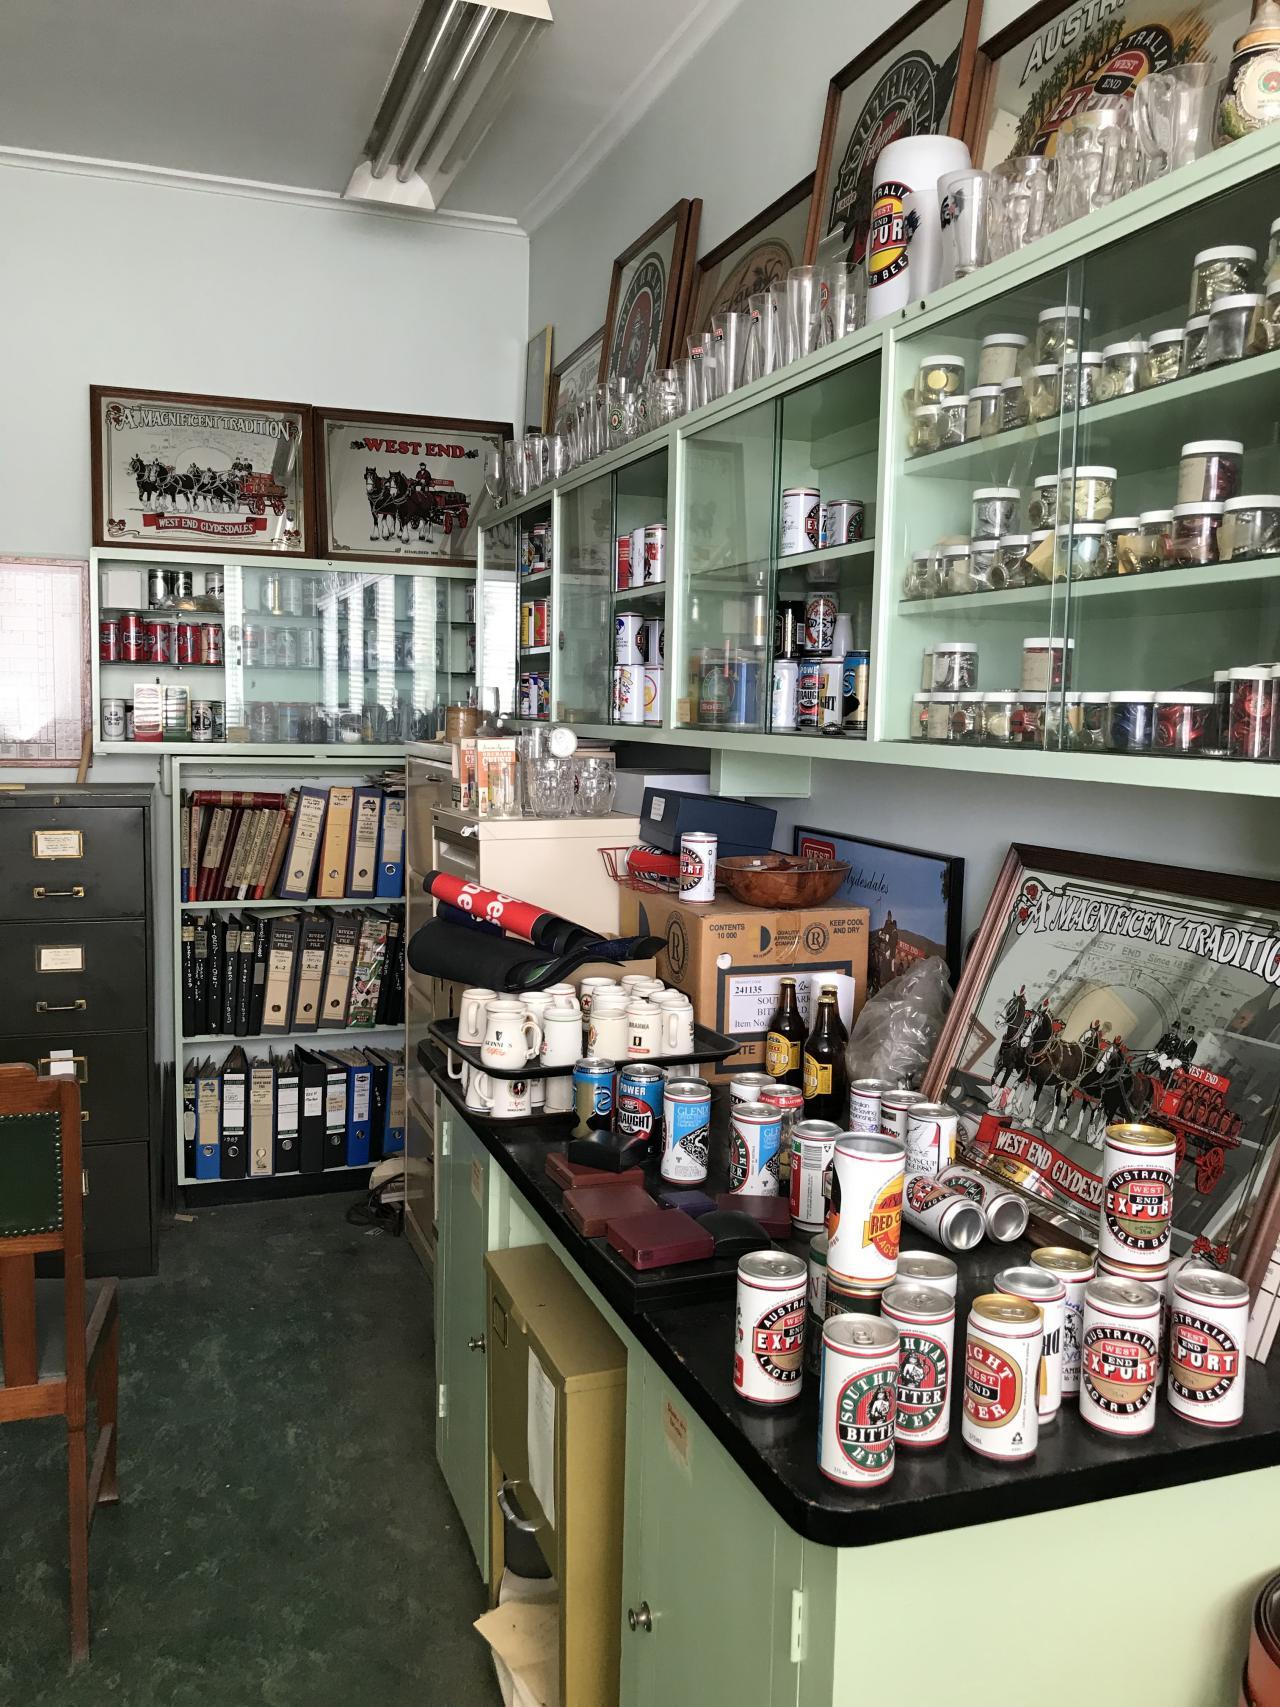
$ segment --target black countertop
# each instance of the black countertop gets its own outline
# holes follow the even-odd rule
[[[739,1401],[732,1387],[734,1298],[716,1297],[688,1303],[635,1305],[635,1291],[603,1239],[585,1239],[560,1208],[561,1191],[544,1173],[547,1153],[566,1148],[537,1127],[513,1122],[509,1130],[477,1125],[458,1094],[458,1084],[434,1073],[439,1088],[569,1255],[782,1519],[807,1539],[831,1546],[864,1546],[1235,1474],[1280,1464],[1280,1368],[1248,1364],[1244,1419],[1235,1429],[1217,1431],[1181,1422],[1161,1399],[1154,1432],[1128,1442],[1100,1434],[1081,1422],[1072,1401],[1065,1401],[1059,1418],[1041,1429],[1037,1454],[1030,1463],[1002,1466],[976,1456],[959,1439],[960,1389],[953,1385],[952,1434],[943,1446],[927,1451],[899,1451],[893,1480],[878,1489],[847,1493],[822,1477],[817,1467],[818,1379],[807,1371],[799,1400],[771,1411]],[[987,1290],[996,1271],[1024,1258],[1031,1245],[984,1245],[958,1260],[957,1343],[962,1341],[970,1299]],[[908,1232],[904,1249],[938,1249]],[[787,1247],[802,1254],[806,1246],[797,1240]]]

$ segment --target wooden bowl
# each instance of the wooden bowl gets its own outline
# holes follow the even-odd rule
[[[849,863],[772,853],[758,856],[731,856],[717,860],[716,873],[717,884],[746,905],[764,908],[804,908],[821,906],[834,896],[850,870]]]

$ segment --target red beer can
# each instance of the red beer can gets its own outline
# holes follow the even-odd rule
[[[208,623],[201,626],[201,663],[222,665],[224,661],[223,630],[221,623]]]
[[[194,665],[201,663],[201,649],[200,624],[188,621],[180,621],[176,626],[176,662],[180,665]]]
[[[144,639],[143,620],[138,613],[126,613],[119,618],[120,656],[123,661],[136,662],[144,662]]]
[[[99,654],[100,662],[120,662],[121,654],[120,624],[116,618],[101,618],[99,626]]]
[[[147,617],[143,623],[143,658],[147,663],[164,664],[172,662],[172,625],[167,619]]]

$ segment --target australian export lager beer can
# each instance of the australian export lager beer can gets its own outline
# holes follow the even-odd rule
[[[844,1314],[828,1318],[823,1329],[820,1400],[819,1468],[823,1475],[849,1489],[880,1486],[891,1478],[894,1467],[896,1402],[899,1356],[899,1332],[891,1322],[872,1316]]]
[[[660,1167],[660,1176],[669,1182],[683,1184],[698,1184],[706,1179],[709,1142],[711,1087],[700,1078],[668,1079],[663,1092],[663,1146]]]
[[[1163,1380],[1166,1367],[1170,1316],[1170,1288],[1171,1266],[1167,1261],[1154,1269],[1117,1262],[1100,1254],[1097,1259],[1098,1275],[1122,1280],[1139,1281],[1151,1287],[1161,1301],[1160,1328],[1158,1338],[1160,1353],[1160,1379]]]
[[[919,1251],[901,1251],[898,1260],[897,1281],[943,1291],[954,1300],[958,1290],[958,1271],[954,1260],[940,1253]]]
[[[1099,1277],[1088,1283],[1084,1301],[1079,1406],[1082,1419],[1100,1432],[1129,1436],[1147,1434],[1155,1427],[1159,1356],[1158,1346],[1160,1301],[1153,1289],[1140,1282]]]
[[[1062,1369],[1066,1311],[1066,1286],[1057,1276],[1037,1265],[1028,1264],[1006,1268],[995,1276],[994,1285],[997,1291],[1022,1298],[1040,1308],[1043,1324],[1042,1351],[1037,1380],[1037,1411],[1042,1424],[1058,1415],[1062,1399]]]
[[[903,1216],[909,1224],[951,1250],[969,1250],[981,1242],[985,1229],[982,1213],[967,1197],[928,1174],[907,1174],[903,1199]]]
[[[908,1114],[905,1142],[906,1168],[908,1174],[929,1174],[935,1176],[954,1163],[958,1118],[954,1110],[945,1104],[922,1102],[911,1108]]]
[[[1010,1243],[1021,1237],[1028,1223],[1029,1210],[1025,1201],[1015,1193],[974,1171],[962,1166],[946,1166],[939,1173],[939,1181],[968,1196],[982,1211],[987,1235],[995,1242]]]
[[[1088,1285],[1097,1273],[1095,1258],[1091,1254],[1069,1247],[1041,1247],[1031,1252],[1030,1263],[1048,1271],[1062,1281],[1065,1289],[1065,1315],[1063,1335],[1062,1390],[1064,1397],[1074,1397],[1079,1393],[1080,1385],[1084,1297]]]
[[[729,1190],[736,1194],[774,1196],[778,1195],[778,1155],[780,1144],[780,1114],[759,1102],[731,1102],[728,1171]]]
[[[954,1348],[955,1299],[941,1290],[897,1281],[886,1289],[881,1300],[881,1315],[898,1329],[900,1342],[895,1431],[897,1445],[913,1449],[939,1445],[948,1438],[950,1421],[950,1390]]]
[[[784,556],[817,549],[819,544],[821,499],[819,488],[786,488],[782,494],[780,542],[780,554]]]
[[[1172,1133],[1155,1125],[1121,1124],[1106,1128],[1101,1174],[1102,1198],[1099,1222],[1099,1254],[1135,1267],[1159,1267],[1169,1260],[1177,1143]]]
[[[892,1093],[893,1088],[888,1081],[872,1078],[854,1080],[850,1085],[849,1100],[849,1130],[855,1133],[879,1133],[882,1129],[882,1106],[884,1097]]]
[[[961,1436],[967,1446],[981,1456],[1004,1461],[1020,1461],[1033,1457],[1038,1444],[1037,1379],[1044,1330],[1039,1307],[1022,1299],[996,1292],[975,1297],[967,1322]]]
[[[922,1093],[909,1090],[889,1088],[882,1092],[880,1102],[880,1131],[886,1135],[897,1138],[905,1144],[908,1116],[911,1109],[928,1101]],[[851,1089],[851,1114],[852,1110],[852,1093]]]
[[[827,1254],[828,1242],[825,1234],[819,1234],[810,1241],[807,1258],[807,1280],[805,1366],[812,1373],[819,1374],[821,1367],[821,1348],[823,1327],[826,1319],[827,1275]]]
[[[802,1387],[807,1276],[806,1262],[798,1256],[775,1250],[748,1252],[738,1263],[734,1373],[734,1388],[740,1397],[758,1405],[787,1404],[799,1396]]]
[[[807,1233],[820,1231],[825,1225],[826,1211],[824,1180],[833,1158],[836,1142],[840,1135],[840,1129],[832,1122],[815,1120],[798,1122],[791,1128],[790,1183],[790,1208],[794,1232]]]
[[[866,1297],[876,1297],[896,1275],[903,1207],[904,1148],[895,1140],[876,1134],[848,1134],[836,1140],[827,1218],[829,1276]]]
[[[1249,1291],[1243,1280],[1203,1266],[1184,1267],[1174,1279],[1168,1348],[1168,1398],[1171,1409],[1186,1421],[1213,1427],[1228,1427],[1239,1422],[1243,1413],[1245,1386],[1245,1339],[1249,1309]]]

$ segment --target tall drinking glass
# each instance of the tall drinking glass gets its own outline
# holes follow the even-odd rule
[[[967,169],[944,175],[938,182],[942,236],[942,283],[968,276],[986,262],[989,175],[983,170]]]
[[[1192,61],[1143,76],[1133,92],[1133,118],[1137,141],[1143,156],[1142,178],[1145,183],[1203,156],[1211,147],[1217,86],[1215,63],[1205,61]]]
[[[726,311],[711,315],[711,326],[715,349],[718,388],[721,395],[726,395],[736,390],[742,384],[749,318],[746,313],[735,311]]]
[[[854,268],[847,262],[828,262],[819,267],[816,301],[815,347],[823,347],[837,341],[856,328],[856,313],[854,303]]]
[[[771,291],[766,289],[751,294],[748,299],[749,326],[746,355],[744,359],[744,384],[773,372],[781,363],[779,351],[778,320]]]
[[[699,375],[691,357],[676,359],[673,366],[677,390],[677,414],[681,415],[693,412],[699,405]]]
[[[815,327],[815,311],[817,303],[817,271],[812,265],[789,269],[786,281],[786,295],[787,309],[786,356],[788,364],[810,353],[814,347]]]
[[[1036,240],[1058,223],[1056,189],[1059,162],[1041,155],[1013,157],[992,170],[989,176],[987,238],[989,260],[994,261],[1014,253],[1027,243]]]

